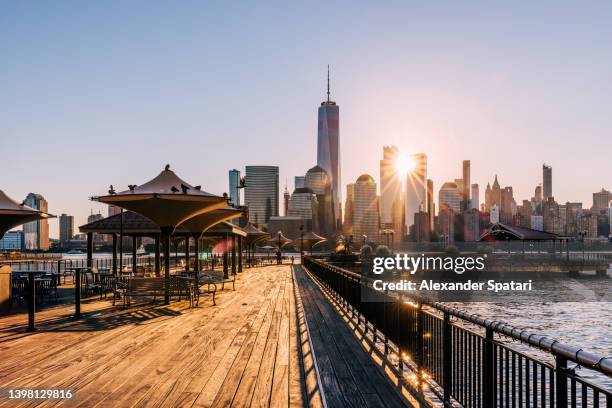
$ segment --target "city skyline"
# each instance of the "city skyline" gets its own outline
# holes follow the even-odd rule
[[[169,12],[182,23],[169,29],[163,22],[168,18],[169,7],[150,2],[145,13],[138,6],[113,4],[82,8],[60,4],[56,6],[2,4],[0,45],[8,62],[1,76],[11,97],[0,101],[0,146],[10,146],[2,189],[14,197],[24,198],[30,192],[42,194],[48,201],[50,213],[75,215],[75,228],[84,224],[91,209],[106,215],[106,208],[86,199],[107,190],[110,183],[122,188],[145,181],[167,162],[213,193],[227,192],[227,170],[257,164],[279,166],[281,180],[292,180],[316,164],[317,106],[325,99],[326,65],[331,64],[334,100],[342,106],[341,125],[342,184],[340,193],[363,173],[378,176],[381,146],[394,145],[408,153],[424,152],[428,159],[427,175],[437,188],[461,175],[461,160],[471,160],[471,181],[483,188],[497,174],[514,189],[516,200],[529,199],[540,180],[543,162],[554,167],[553,195],[557,202],[579,201],[590,207],[593,192],[612,187],[606,163],[612,147],[610,118],[612,61],[609,44],[598,40],[608,31],[606,10],[557,4],[554,10],[541,5],[533,6],[529,16],[510,6],[490,6],[473,18],[468,7],[450,6],[441,16],[438,8],[394,6],[391,13],[378,14],[373,6],[351,13],[325,33],[341,32],[353,41],[338,40],[321,47],[321,40],[309,28],[320,16],[304,4],[287,16],[282,8],[271,13],[248,7],[234,16],[229,9],[188,3]],[[347,12],[340,4],[326,7],[331,19]],[[268,49],[272,40],[276,51],[270,58],[248,58]],[[222,49],[210,40],[222,34],[231,46]],[[424,25],[435,14],[444,30]],[[51,237],[58,238],[58,221],[50,220]],[[579,28],[570,23],[579,17],[591,22]],[[387,38],[385,48],[372,38]],[[111,29],[128,23],[129,29]],[[201,55],[213,55],[214,64]],[[259,24],[276,21],[265,29]],[[270,106],[276,112],[270,121]]]

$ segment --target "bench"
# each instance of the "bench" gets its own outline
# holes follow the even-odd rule
[[[224,290],[224,287],[226,283],[231,283],[232,285],[233,290],[235,291],[235,287],[236,275],[232,275],[230,274],[228,278],[224,278],[223,275],[218,275],[210,273],[202,272],[200,274],[200,282],[204,278],[213,282],[221,285],[221,290]]]
[[[131,305],[131,299],[135,297],[153,297],[153,301],[158,297],[166,297],[166,281],[165,277],[150,277],[148,278],[132,278],[127,281],[121,291],[124,307]],[[197,299],[194,287],[194,280],[186,277],[172,276],[169,282],[168,293],[170,297],[179,297],[179,301],[183,297],[190,300],[190,306],[193,307],[194,300]]]

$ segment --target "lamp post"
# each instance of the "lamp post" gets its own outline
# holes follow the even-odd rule
[[[299,229],[300,231],[300,263],[303,264],[303,225],[300,225]]]
[[[280,231],[278,231],[278,245],[277,260],[277,264],[279,264],[280,265],[282,261],[281,240],[282,232]]]

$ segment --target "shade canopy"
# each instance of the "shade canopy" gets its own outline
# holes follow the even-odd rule
[[[261,230],[257,228],[251,223],[247,223],[247,225],[242,229],[247,233],[246,240],[246,245],[250,245],[268,238],[270,237],[270,234]]]
[[[301,236],[301,241],[306,245],[311,247],[323,242],[327,241],[327,239],[314,233],[315,232],[310,231],[303,234],[302,238]]]
[[[194,234],[200,234],[217,224],[221,222],[240,217],[243,211],[232,207],[226,207],[219,209],[213,210],[193,217],[180,224],[180,227],[185,229]]]
[[[509,240],[532,241],[565,241],[570,238],[545,231],[541,231],[523,227],[506,225],[502,223],[494,223],[481,236],[479,241],[504,241]]]
[[[273,237],[272,235],[268,241],[269,243],[274,245],[278,248],[281,248],[291,243],[293,241],[292,240],[283,235],[282,231],[278,231]]]
[[[152,180],[139,186],[133,185],[127,190],[116,194],[111,187],[108,195],[92,198],[103,203],[114,205],[140,214],[148,218],[163,228],[173,228],[194,216],[227,206],[227,201],[225,197],[215,195],[201,190],[199,186],[194,187],[180,178],[168,167]]]
[[[28,206],[24,204],[20,204],[8,196],[0,189],[0,238],[2,238],[6,232],[18,226],[28,222],[35,221],[43,219],[54,218],[54,216]]]

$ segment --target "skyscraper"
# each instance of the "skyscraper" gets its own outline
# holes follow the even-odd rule
[[[470,201],[470,190],[471,186],[470,179],[470,160],[463,160],[462,167],[462,185],[461,189],[462,199],[462,209],[463,211],[467,210],[471,208]]]
[[[435,205],[433,196],[434,194],[434,185],[433,180],[427,178],[427,211],[429,219],[429,225],[430,231],[434,232]]]
[[[386,228],[392,228],[394,204],[400,201],[401,197],[401,181],[398,174],[397,165],[397,161],[399,153],[399,149],[395,146],[383,146],[383,158],[380,162],[380,198],[381,224]],[[397,237],[400,235],[398,230]],[[395,209],[399,206],[396,204]]]
[[[318,110],[318,132],[317,155],[317,165],[324,169],[327,173],[331,180],[332,199],[337,226],[341,224],[341,190],[340,148],[339,129],[339,107],[335,102],[330,100],[329,71],[329,65],[328,67],[327,100],[322,102]]]
[[[233,170],[229,170],[229,190],[230,204],[236,206],[240,206],[240,197],[239,193],[240,183],[240,171],[235,169],[231,169]]]
[[[310,189],[313,193],[317,195],[318,205],[318,223],[321,233],[329,237],[336,231],[336,219],[334,211],[331,180],[326,171],[318,165],[308,170],[305,176],[305,188]]]
[[[405,218],[407,226],[407,231],[409,231],[414,222],[414,214],[427,209],[426,200],[427,159],[425,154],[421,153],[417,153],[412,156],[414,163],[414,167],[408,174],[406,180],[406,203],[405,201],[406,213]]]
[[[318,222],[318,204],[317,195],[313,193],[310,189],[302,187],[303,188],[296,188],[289,199],[287,216],[298,216],[304,218],[304,224],[305,232],[309,231],[320,232]]]
[[[74,234],[74,217],[66,214],[61,214],[59,218],[59,239],[62,246],[66,244],[67,242],[71,240]]]
[[[294,187],[295,189],[300,188],[304,188],[305,178],[305,176],[295,176],[294,179]]]
[[[286,185],[285,184],[285,189],[283,195],[284,212],[284,216],[287,216],[288,214],[289,202],[290,198],[290,194],[288,190]]]
[[[542,192],[543,202],[547,202],[548,198],[553,197],[552,188],[552,167],[545,164],[544,163],[542,167],[543,175]]]
[[[23,228],[24,238],[24,248],[30,250],[49,250],[49,234],[48,219],[43,219],[24,224]],[[48,203],[41,194],[29,193],[25,200],[26,205],[46,213],[48,212]]]
[[[360,242],[364,234],[368,241],[378,241],[379,227],[380,229],[379,218],[379,214],[376,183],[370,175],[364,174],[358,178],[354,186],[354,198],[353,233],[355,242]]]
[[[354,192],[355,184],[349,183],[346,187],[347,191],[346,194],[345,211],[344,215],[343,226],[342,224],[344,234],[348,237],[353,234],[354,210]]]
[[[479,185],[477,184],[471,184],[471,195],[470,200],[471,208],[478,209],[479,209],[480,205],[479,198]]]
[[[447,182],[442,185],[439,191],[439,200],[440,212],[444,206],[445,207],[452,210],[455,214],[460,212],[461,199],[460,198],[459,189],[456,183],[452,182]]]
[[[251,222],[257,225],[267,224],[271,216],[278,216],[279,208],[279,170],[278,166],[246,166],[245,185],[245,204],[249,209],[249,218]]]

